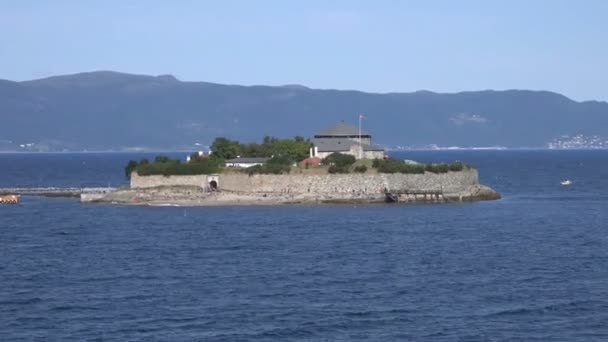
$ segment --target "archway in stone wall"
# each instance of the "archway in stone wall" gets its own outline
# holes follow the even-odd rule
[[[217,190],[218,186],[218,185],[217,181],[213,180],[212,179],[209,183],[209,188],[210,186],[211,190]]]

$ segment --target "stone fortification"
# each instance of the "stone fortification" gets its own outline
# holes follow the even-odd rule
[[[251,175],[236,173],[228,173],[216,175],[178,176],[140,176],[133,172],[131,179],[131,189],[119,189],[100,198],[91,198],[90,200],[100,202],[157,205],[226,205],[308,203],[369,203],[389,201],[394,202],[441,202],[487,200],[497,199],[501,196],[491,189],[479,184],[478,175],[476,169],[440,174],[429,173],[421,174],[327,174],[323,175],[305,174],[271,175]],[[212,191],[216,186],[221,191]]]
[[[376,194],[383,193],[384,189],[395,190],[429,190],[442,191],[446,193],[457,193],[479,183],[477,171],[472,169],[463,171],[440,174],[429,173],[421,174],[338,174],[316,175],[295,174],[279,175],[251,175],[230,173],[215,176],[219,189],[225,191],[258,193],[343,194]],[[134,173],[131,178],[131,188],[136,189],[151,188],[163,186],[182,186],[207,188],[212,176],[203,175],[187,176],[140,176]]]
[[[157,175],[145,176],[140,176],[135,172],[131,173],[130,188],[150,188],[162,186],[188,186],[203,187],[207,186],[207,175],[190,175],[168,176]]]

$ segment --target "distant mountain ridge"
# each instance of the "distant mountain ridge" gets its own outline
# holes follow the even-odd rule
[[[375,143],[393,146],[423,146],[434,144],[445,146],[478,146],[543,147],[558,136],[579,134],[608,137],[608,103],[595,101],[577,102],[553,92],[518,90],[496,91],[487,90],[445,94],[426,91],[380,94],[349,90],[330,90],[312,89],[302,85],[262,86],[228,85],[204,82],[183,82],[170,75],[151,76],[126,74],[110,71],[98,71],[19,82],[0,80],[0,150],[14,149],[29,143],[46,145],[49,149],[100,150],[142,147],[149,148],[190,148],[196,143],[208,145],[217,135],[248,141],[259,140],[266,135],[282,137],[300,135],[308,137],[322,129],[343,120],[356,125],[359,113],[365,113],[364,128],[372,134]]]

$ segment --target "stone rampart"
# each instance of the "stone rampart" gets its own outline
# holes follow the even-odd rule
[[[134,171],[131,176],[130,187],[133,188],[150,188],[162,186],[191,186],[204,187],[208,185],[207,181],[208,175],[190,175],[168,176],[156,175],[144,176],[140,176]]]
[[[428,173],[422,174],[338,174],[316,175],[297,174],[277,175],[251,175],[234,173],[222,174],[217,177],[219,189],[228,191],[249,192],[261,192],[335,194],[345,193],[374,194],[384,192],[384,189],[395,190],[441,190],[446,193],[459,192],[479,182],[477,170],[466,170],[458,172],[452,172],[441,174]],[[131,188],[148,188],[162,186],[186,186],[207,187],[210,177],[206,175],[184,176],[140,176],[134,173],[131,178]]]

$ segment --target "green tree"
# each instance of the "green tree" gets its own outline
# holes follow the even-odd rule
[[[266,145],[262,144],[252,143],[248,143],[250,144],[243,145],[242,148],[242,154],[243,156],[252,157],[271,157],[272,153],[271,149]]]
[[[310,142],[305,140],[301,137],[296,137],[293,139],[277,139],[272,141],[272,152],[274,156],[286,157],[290,159],[291,161],[296,162],[300,161],[308,157],[310,145]]]
[[[132,172],[136,170],[138,166],[138,162],[134,160],[130,160],[125,168],[125,175],[127,179],[130,179],[131,177]]]
[[[356,159],[354,156],[345,154],[339,153],[336,152],[331,154],[325,158],[323,159],[322,163],[326,165],[334,165],[340,167],[349,167],[353,164],[355,163]]]
[[[130,175],[129,170],[135,170],[138,174],[143,176],[150,175],[163,175],[167,176],[172,175],[188,175],[207,174],[218,173],[224,165],[223,159],[217,157],[201,158],[195,159],[188,163],[183,163],[179,160],[174,160],[160,156],[160,157],[155,158],[156,162],[152,164],[148,163],[138,163],[132,160],[125,168],[125,172]]]
[[[154,163],[166,163],[170,161],[170,158],[166,156],[160,155],[158,156],[156,156],[154,160]]]
[[[220,158],[225,159],[231,159],[236,157],[241,154],[242,148],[241,144],[237,141],[233,141],[223,137],[217,137],[214,141],[210,147],[214,154]]]

